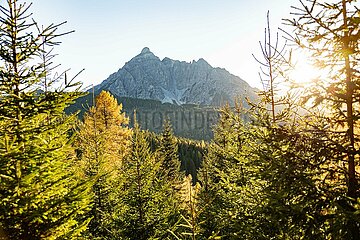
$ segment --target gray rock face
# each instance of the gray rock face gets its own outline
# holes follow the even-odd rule
[[[152,99],[177,104],[194,104],[220,106],[226,102],[233,104],[236,97],[256,99],[255,89],[250,87],[246,82],[238,77],[231,74],[224,69],[212,67],[202,58],[197,61],[187,62],[174,60],[165,57],[162,61],[150,51],[146,46],[140,54],[134,57],[116,72],[112,74],[99,85],[95,87],[95,91],[107,90],[118,96],[146,99]]]

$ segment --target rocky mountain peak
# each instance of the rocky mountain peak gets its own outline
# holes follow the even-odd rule
[[[256,99],[255,89],[251,88],[245,81],[238,77],[231,74],[224,69],[214,68],[205,60],[201,58],[197,61],[188,62],[175,60],[165,57],[162,61],[150,51],[149,47],[144,47],[140,53],[129,61],[117,72],[111,75],[99,85],[95,87],[95,90],[107,90],[120,97],[126,97],[159,100],[162,102],[174,103],[179,105],[184,104],[217,105],[221,105],[227,102],[233,104],[236,97]]]
[[[148,47],[144,47],[141,52],[141,54],[143,54],[152,53]]]
[[[160,60],[159,58],[152,53],[148,47],[144,47],[140,53],[141,54],[139,54],[133,58],[130,62],[135,61],[135,62],[139,61],[154,60]]]
[[[201,66],[206,67],[207,67],[211,68],[211,66],[207,61],[202,58],[200,58],[196,63]]]

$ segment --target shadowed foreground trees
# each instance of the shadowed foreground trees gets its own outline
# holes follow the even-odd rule
[[[359,226],[360,222],[358,188],[356,168],[358,157],[358,137],[357,133],[359,76],[358,62],[359,56],[359,10],[355,5],[355,0],[326,3],[315,1],[299,2],[302,6],[295,8],[298,12],[295,19],[289,22],[296,28],[295,42],[312,53],[316,63],[322,68],[327,70],[327,75],[313,82],[313,86],[306,91],[305,102],[310,102],[316,108],[305,111],[303,115],[299,115],[297,109],[305,106],[299,106],[291,99],[284,99],[287,106],[277,117],[273,110],[269,113],[263,105],[255,105],[250,112],[251,123],[244,123],[235,112],[224,109],[216,130],[214,142],[209,149],[209,153],[202,167],[200,179],[202,184],[198,209],[204,209],[204,236],[210,238],[213,234],[230,239],[246,238],[254,239],[358,239],[360,235]],[[268,46],[271,50],[276,51],[276,46]],[[272,103],[265,99],[264,104]],[[321,112],[319,106],[326,110]]]
[[[330,114],[325,115],[330,127],[327,132],[329,140],[336,142],[343,147],[341,151],[345,154],[337,157],[344,159],[347,162],[348,170],[346,174],[347,188],[347,195],[351,198],[356,198],[358,195],[358,187],[355,166],[355,161],[358,157],[358,136],[355,130],[358,128],[359,110],[359,63],[359,43],[360,39],[359,28],[359,10],[356,5],[356,1],[350,0],[342,0],[329,3],[320,3],[316,1],[302,2],[300,8],[295,8],[298,18],[293,20],[289,20],[289,24],[291,24],[296,32],[295,43],[307,50],[312,54],[313,61],[319,69],[322,69],[326,74],[317,79],[309,89],[306,100],[313,100],[314,105],[323,104],[328,106],[328,110]]]
[[[311,1],[301,2],[301,6],[295,9],[296,19],[290,20],[289,24],[293,26],[296,36],[294,40],[296,44],[310,52],[315,63],[325,74],[316,80],[308,91],[306,100],[318,105],[326,106],[326,112],[316,117],[327,123],[325,128],[318,128],[326,138],[327,147],[336,149],[332,156],[333,167],[338,177],[338,191],[337,201],[338,205],[336,209],[341,216],[337,216],[344,222],[337,221],[340,225],[337,234],[348,239],[358,239],[360,230],[358,209],[359,191],[357,168],[359,159],[359,125],[360,107],[359,103],[360,91],[360,71],[359,67],[360,51],[359,47],[360,35],[359,27],[360,23],[359,12],[357,1],[351,0],[346,0],[326,2]],[[345,230],[342,226],[346,225]]]
[[[88,210],[90,193],[86,184],[77,178],[73,163],[75,159],[74,150],[71,146],[72,139],[71,135],[75,121],[75,115],[65,116],[63,112],[65,107],[72,103],[79,95],[78,88],[79,84],[68,80],[64,74],[52,79],[50,69],[52,69],[48,48],[57,44],[58,37],[65,33],[58,33],[57,28],[62,24],[41,28],[31,19],[28,9],[31,5],[13,0],[8,0],[6,6],[0,6],[0,103],[0,227],[10,239],[39,239],[76,238],[86,227],[88,220],[78,217]],[[54,82],[66,80],[62,87],[54,88]]]

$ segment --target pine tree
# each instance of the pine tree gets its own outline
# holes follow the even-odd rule
[[[215,130],[213,142],[209,145],[208,152],[202,164],[200,171],[199,178],[201,185],[197,209],[200,213],[201,231],[201,235],[206,238],[221,237],[231,239],[245,238],[249,236],[250,231],[244,233],[246,227],[251,226],[249,221],[248,211],[253,203],[247,202],[249,194],[255,194],[247,188],[251,185],[253,170],[251,164],[252,157],[248,149],[249,142],[251,141],[251,136],[247,131],[240,108],[235,113],[229,106],[225,106],[220,112],[220,118]]]
[[[333,152],[331,160],[333,166],[337,166],[335,171],[341,176],[337,181],[339,185],[337,200],[333,203],[340,206],[334,208],[339,210],[338,223],[331,224],[336,238],[356,239],[359,235],[360,223],[356,208],[359,196],[359,188],[356,169],[357,162],[359,158],[359,136],[357,132],[359,121],[359,81],[360,77],[359,64],[359,23],[359,9],[354,0],[325,1],[321,2],[312,0],[305,2],[300,1],[301,5],[294,8],[296,18],[289,20],[289,24],[293,26],[296,34],[294,39],[297,44],[311,53],[315,63],[323,72],[322,76],[314,81],[313,86],[307,90],[307,100],[311,100],[315,106],[320,105],[327,107],[325,114],[316,116],[323,122],[328,122],[325,127],[318,127],[321,132],[326,134],[328,149],[338,149]],[[347,170],[343,172],[343,162],[347,162]],[[334,226],[338,224],[343,227]]]
[[[78,179],[73,163],[75,159],[74,151],[71,145],[75,116],[64,116],[64,108],[81,95],[77,90],[78,83],[68,80],[65,73],[65,84],[56,88],[53,83],[63,79],[64,75],[46,80],[50,75],[51,64],[48,59],[42,56],[49,56],[48,48],[58,44],[57,38],[67,33],[57,33],[57,29],[63,24],[51,25],[42,29],[31,18],[29,14],[30,5],[13,0],[7,0],[7,7],[0,6],[1,13],[0,22],[0,40],[1,44],[0,57],[0,192],[0,227],[9,239],[41,239],[74,238],[87,228],[88,220],[82,218],[82,214],[87,211],[90,202],[88,187]],[[42,88],[45,83],[46,89],[45,93]]]
[[[290,60],[286,58],[286,41],[283,48],[279,49],[278,35],[273,46],[269,25],[269,14],[266,22],[268,26],[265,32],[265,43],[260,43],[264,59],[264,63],[257,61],[268,69],[262,73],[269,79],[270,91],[262,95],[262,103],[253,106],[250,118],[252,122],[248,135],[252,140],[248,146],[252,157],[251,166],[256,170],[253,175],[255,181],[254,185],[258,190],[252,192],[253,197],[245,204],[251,206],[251,203],[257,201],[258,205],[250,208],[252,213],[248,218],[252,220],[252,226],[245,230],[256,238],[284,238],[297,239],[302,237],[321,238],[325,236],[326,222],[321,220],[321,210],[328,206],[328,193],[324,190],[328,187],[322,181],[320,177],[324,174],[324,170],[321,166],[328,163],[322,159],[328,157],[332,151],[325,151],[324,137],[313,128],[312,118],[307,118],[312,121],[305,122],[306,117],[300,116],[296,113],[299,107],[289,95],[281,97],[276,93],[278,89],[274,83],[275,77],[289,78],[286,74],[292,68]],[[264,105],[271,104],[272,108],[269,114]],[[280,105],[284,110],[276,112],[274,106]]]
[[[292,124],[289,119],[280,126],[273,123],[272,114],[262,108],[252,118],[251,125],[243,122],[240,112],[226,108],[221,111],[221,117],[215,131],[215,137],[201,168],[199,177],[201,185],[197,210],[200,214],[201,230],[201,236],[206,238],[219,237],[230,239],[246,238],[251,239],[301,239],[301,237],[310,237],[314,239],[321,239],[326,236],[327,226],[327,218],[332,215],[324,216],[324,209],[329,209],[328,199],[331,198],[330,185],[322,181],[327,169],[325,165],[333,150],[327,149],[324,140],[324,135],[320,135],[311,125],[306,127],[297,117]],[[260,112],[264,115],[262,118]]]
[[[359,93],[357,86],[359,77],[358,61],[359,51],[359,28],[358,13],[359,9],[355,5],[355,1],[345,0],[329,3],[319,3],[310,0],[308,5],[301,2],[302,6],[297,8],[300,17],[291,21],[297,32],[296,42],[302,47],[310,50],[314,58],[316,63],[320,68],[328,70],[329,75],[322,79],[317,79],[316,84],[311,90],[311,94],[308,98],[315,98],[315,103],[318,104],[324,102],[330,104],[333,114],[329,120],[331,120],[334,130],[339,132],[339,136],[343,139],[342,145],[347,146],[345,150],[346,151],[348,166],[348,193],[349,197],[356,198],[357,185],[355,175],[355,164],[354,159],[357,151],[355,140],[356,140],[355,129],[359,113],[357,100]],[[344,127],[339,128],[339,124]]]
[[[91,183],[94,196],[93,202],[93,206],[89,214],[92,219],[89,225],[89,231],[92,238],[103,238],[114,235],[110,230],[113,220],[111,216],[113,211],[112,207],[117,204],[115,198],[113,203],[111,199],[115,185],[120,183],[121,175],[120,169],[124,158],[129,146],[131,131],[125,126],[129,121],[122,112],[122,104],[118,105],[117,101],[109,92],[103,91],[96,97],[95,106],[91,107],[85,114],[83,123],[80,124],[76,146],[80,155],[81,162],[79,167],[82,169],[84,177]]]
[[[171,197],[172,186],[166,182],[164,178],[159,178],[162,161],[157,160],[162,157],[156,152],[151,152],[145,133],[141,130],[135,120],[130,150],[126,157],[123,166],[123,171],[124,181],[120,188],[122,190],[121,195],[118,196],[121,202],[118,207],[116,224],[119,226],[119,238],[124,239],[151,239],[164,238],[168,234],[167,229],[170,227],[168,221],[174,210],[173,201]]]
[[[173,182],[173,184],[178,184],[182,177],[180,170],[180,163],[177,142],[173,134],[171,124],[168,119],[164,121],[163,130],[161,134],[159,153],[161,155],[162,159],[161,169],[165,172],[163,173],[168,180]]]
[[[296,110],[290,106],[286,115],[281,116],[281,122],[276,122],[261,106],[255,109],[253,119],[253,128],[252,133],[254,141],[250,151],[254,161],[254,166],[262,170],[255,175],[261,190],[257,195],[260,196],[259,207],[254,208],[257,216],[255,224],[258,231],[254,236],[269,239],[300,239],[304,238],[319,239],[331,238],[338,239],[357,239],[358,234],[359,218],[356,212],[357,204],[351,189],[355,184],[350,175],[350,167],[348,172],[344,172],[342,167],[344,156],[348,158],[350,165],[354,156],[348,149],[351,149],[352,121],[356,122],[356,115],[352,115],[353,120],[349,119],[349,112],[357,113],[348,103],[352,101],[355,107],[356,87],[353,92],[349,91],[349,83],[338,81],[343,76],[349,78],[346,64],[349,53],[346,48],[354,45],[358,47],[356,35],[356,20],[352,19],[356,14],[356,7],[349,11],[346,10],[346,5],[351,8],[352,1],[345,1],[329,4],[316,1],[309,1],[307,6],[301,1],[302,7],[296,9],[298,18],[290,21],[296,29],[298,35],[294,38],[295,42],[313,52],[319,65],[329,70],[331,82],[327,82],[320,79],[316,81],[313,87],[307,90],[307,99],[313,99],[314,105],[332,106],[332,110],[328,109],[324,113],[316,114],[310,110],[308,116],[300,116],[296,114]],[[344,182],[348,175],[348,198],[344,198],[345,193]],[[354,82],[350,84],[356,84],[356,62],[352,62]],[[345,44],[346,40],[343,36],[344,31],[347,36],[353,34],[349,45]],[[342,25],[347,14],[349,19],[345,21],[349,28]],[[345,63],[343,69],[339,68],[341,62]],[[339,56],[345,57],[344,61],[338,60]],[[348,131],[344,131],[346,125],[349,125]],[[328,115],[333,111],[334,115]]]
[[[181,161],[181,168],[185,173],[185,175],[189,175],[189,173],[192,177],[193,184],[195,185],[198,180],[197,177],[197,172],[201,165],[203,159],[206,153],[207,147],[207,146],[204,141],[201,141],[201,142],[188,139],[178,138],[178,147],[179,157]]]
[[[335,150],[328,147],[325,140],[326,136],[313,127],[315,119],[305,121],[300,117],[292,120],[288,119],[281,125],[274,125],[266,112],[264,117],[257,116],[251,132],[255,140],[250,146],[250,151],[253,156],[253,166],[258,169],[255,176],[258,183],[258,206],[254,209],[255,215],[254,224],[258,230],[253,236],[280,239],[300,239],[307,237],[314,239],[326,239],[329,224],[328,220],[333,218],[330,201],[334,197],[333,186],[329,184],[327,172],[331,164],[330,160]]]

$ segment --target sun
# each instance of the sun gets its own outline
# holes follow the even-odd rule
[[[291,81],[300,86],[305,87],[315,80],[321,76],[321,70],[320,70],[313,65],[310,56],[309,57],[306,53],[300,52],[296,54],[296,56],[294,66],[294,68],[290,70],[289,77],[290,81]]]

